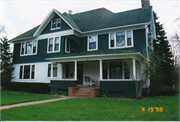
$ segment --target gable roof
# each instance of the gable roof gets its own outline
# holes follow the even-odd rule
[[[148,8],[150,9],[143,9],[141,8],[123,12],[115,13],[112,12],[104,8],[101,8],[84,12],[79,13],[75,14],[67,14],[66,12],[64,13],[63,14],[58,11],[54,9],[51,11],[42,23],[42,24],[10,40],[12,42],[23,39],[24,38],[31,38],[39,35],[43,30],[47,24],[52,18],[55,14],[58,14],[71,28],[76,30],[81,33],[91,31],[103,29],[106,29],[115,27],[119,27],[129,25],[145,23],[150,22],[150,21],[152,14],[152,7]]]

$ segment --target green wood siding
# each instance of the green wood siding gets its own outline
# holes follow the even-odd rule
[[[87,37],[78,37],[74,35],[72,38],[73,38],[71,41],[71,49],[70,53],[65,53],[65,37],[61,36],[61,41],[60,52],[52,53],[47,53],[47,40],[49,39],[38,40],[38,42],[37,55],[25,56],[20,56],[20,43],[14,45],[14,62],[15,64],[22,63],[42,62],[46,62],[45,58],[60,57],[76,56],[83,55],[110,54],[118,53],[133,52],[144,52],[146,48],[146,42],[145,33],[145,29],[142,29],[138,30],[134,30],[133,33],[134,47],[126,48],[108,49],[109,47],[109,39],[108,34],[98,35],[98,50],[96,51],[87,51]]]
[[[108,34],[104,34],[102,35],[98,35],[98,50],[108,49],[109,45],[109,38]]]
[[[64,20],[61,19],[61,28],[59,29],[51,30],[51,20],[42,32],[41,34],[53,33],[54,32],[62,31],[71,29],[72,28],[68,25],[67,24]],[[57,15],[56,15],[52,18],[54,19],[61,18]]]

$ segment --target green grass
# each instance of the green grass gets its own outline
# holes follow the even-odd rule
[[[168,96],[152,97],[148,97],[144,99],[140,99],[118,98],[76,98],[48,103],[33,105],[14,108],[3,110],[1,112],[1,116],[3,121],[13,120],[14,121],[63,121],[81,121],[79,120],[86,121],[178,121],[179,119],[179,94],[176,94],[176,96]],[[148,112],[148,107],[163,107],[163,111],[161,112],[156,112],[155,110],[152,112]],[[145,110],[144,112],[140,109],[145,106]]]
[[[18,91],[2,90],[1,90],[1,105],[7,105],[19,103],[34,101],[43,100],[47,99],[60,98],[60,96],[43,95],[33,94],[28,93],[30,92]]]

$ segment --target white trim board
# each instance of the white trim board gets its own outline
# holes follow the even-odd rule
[[[93,55],[77,56],[65,57],[49,58],[44,59],[47,60],[51,60],[53,62],[68,62],[81,61],[85,61],[96,60],[100,60],[100,59],[104,60],[119,59],[124,59],[128,57],[126,56],[133,55],[130,57],[135,57],[135,55],[139,56],[140,57],[145,57],[139,52],[135,53],[129,53],[113,54],[109,54],[97,55]],[[118,56],[120,57],[117,57]]]

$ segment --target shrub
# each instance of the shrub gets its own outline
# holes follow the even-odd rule
[[[3,87],[3,89],[14,90],[22,91],[26,91],[34,93],[49,93],[50,89],[49,88],[50,83],[27,83],[15,82],[11,82],[9,83],[5,83]]]
[[[164,85],[162,88],[162,89],[160,93],[162,95],[175,95],[177,92],[177,90],[171,86]]]

